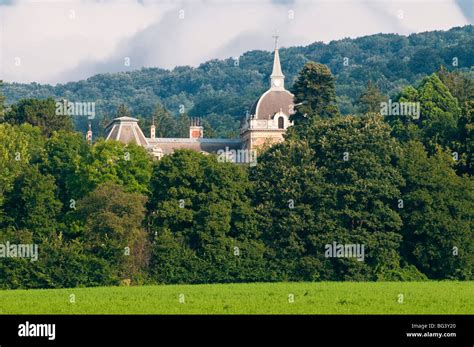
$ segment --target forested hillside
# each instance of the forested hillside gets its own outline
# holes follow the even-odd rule
[[[3,86],[3,93],[7,99],[7,104],[12,104],[22,98],[65,98],[74,102],[95,102],[97,108],[93,126],[98,130],[102,130],[104,117],[109,119],[114,116],[119,105],[124,103],[135,117],[150,119],[159,102],[176,117],[181,111],[191,116],[203,117],[215,136],[236,136],[240,119],[251,106],[253,102],[268,86],[268,77],[271,72],[272,52],[256,50],[244,53],[237,61],[233,59],[207,61],[196,68],[186,66],[168,70],[157,68],[145,68],[132,72],[95,75],[86,80],[53,86],[49,85],[8,83]],[[474,29],[472,25],[445,31],[438,31],[402,36],[394,34],[379,34],[359,38],[334,41],[327,44],[316,42],[305,47],[281,48],[280,53],[283,69],[286,76],[286,86],[291,89],[297,74],[307,61],[316,61],[328,66],[336,78],[337,101],[342,114],[357,113],[357,101],[369,82],[373,81],[385,96],[394,96],[406,85],[413,84],[424,76],[436,71],[441,64],[451,69],[462,70],[472,74],[474,62]],[[75,120],[78,130],[85,130],[87,119],[83,117]]]
[[[306,62],[292,87],[298,107],[283,142],[258,150],[258,162],[251,166],[233,164],[216,156],[181,149],[155,162],[141,146],[96,138],[90,145],[84,135],[73,130],[73,118],[57,114],[54,99],[24,99],[4,110],[4,96],[0,95],[0,259],[0,288],[47,288],[122,285],[303,281],[376,281],[473,280],[474,273],[474,80],[457,71],[451,72],[443,68],[402,89],[393,99],[394,103],[420,106],[417,114],[381,113],[381,92],[373,85],[367,86],[357,104],[361,114],[341,115],[336,98],[336,79],[325,64]],[[36,253],[19,257],[16,245],[36,245]],[[154,112],[162,122],[172,117],[159,106]],[[115,112],[118,117],[129,114],[128,107],[121,105]],[[161,127],[160,131],[174,126],[171,122]],[[354,250],[344,254],[347,245]],[[184,120],[185,113],[174,121]]]

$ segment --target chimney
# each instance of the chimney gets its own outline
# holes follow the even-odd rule
[[[89,144],[93,143],[92,142],[92,135],[91,122],[89,122],[88,125],[88,130],[86,134],[86,139]]]
[[[203,127],[201,126],[201,122],[200,118],[191,118],[191,122],[189,130],[190,138],[203,138]]]
[[[150,137],[151,139],[155,139],[156,134],[155,119],[153,116],[152,120],[152,124],[150,130]]]

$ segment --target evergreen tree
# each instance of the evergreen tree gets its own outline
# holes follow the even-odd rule
[[[338,112],[336,104],[335,79],[328,67],[325,65],[313,62],[307,62],[299,74],[297,79],[294,84],[292,91],[295,97],[296,111],[292,118],[297,124],[301,122],[305,119],[318,118],[326,118],[335,116]]]
[[[154,114],[154,118],[156,130],[156,137],[171,137],[174,135],[176,126],[174,118],[172,116],[162,105],[158,104],[156,107]]]
[[[190,119],[186,113],[180,113],[178,117],[176,126],[175,135],[176,137],[185,138],[189,138]]]
[[[432,153],[437,143],[446,147],[453,147],[453,142],[455,139],[457,131],[457,125],[461,112],[457,100],[451,94],[448,89],[434,73],[432,75],[424,79],[418,89],[418,97],[417,101],[420,102],[421,113],[420,115],[421,125],[423,132],[424,141]]]
[[[381,102],[387,101],[387,98],[383,96],[377,86],[370,81],[369,81],[365,90],[360,97],[358,101],[359,111],[364,114],[369,112],[380,113],[381,109]]]
[[[313,62],[307,62],[299,74],[292,91],[295,96],[295,104],[302,103],[297,110],[294,118],[296,120],[304,115],[308,117],[319,117],[323,118],[333,116],[332,111],[334,110],[335,96],[335,79],[326,65]]]
[[[132,117],[131,113],[128,108],[125,104],[120,104],[118,108],[117,109],[116,114],[116,118],[125,117]]]

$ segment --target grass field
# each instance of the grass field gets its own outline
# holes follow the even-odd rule
[[[0,290],[0,314],[474,314],[474,282],[340,282],[330,282],[308,283],[274,283],[191,285],[174,285],[131,287],[110,287],[40,290]],[[75,296],[75,303],[70,303],[71,295]],[[403,294],[403,303],[399,303],[400,294]]]

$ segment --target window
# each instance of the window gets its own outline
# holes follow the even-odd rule
[[[278,128],[280,129],[284,129],[284,117],[279,117],[278,120]]]

